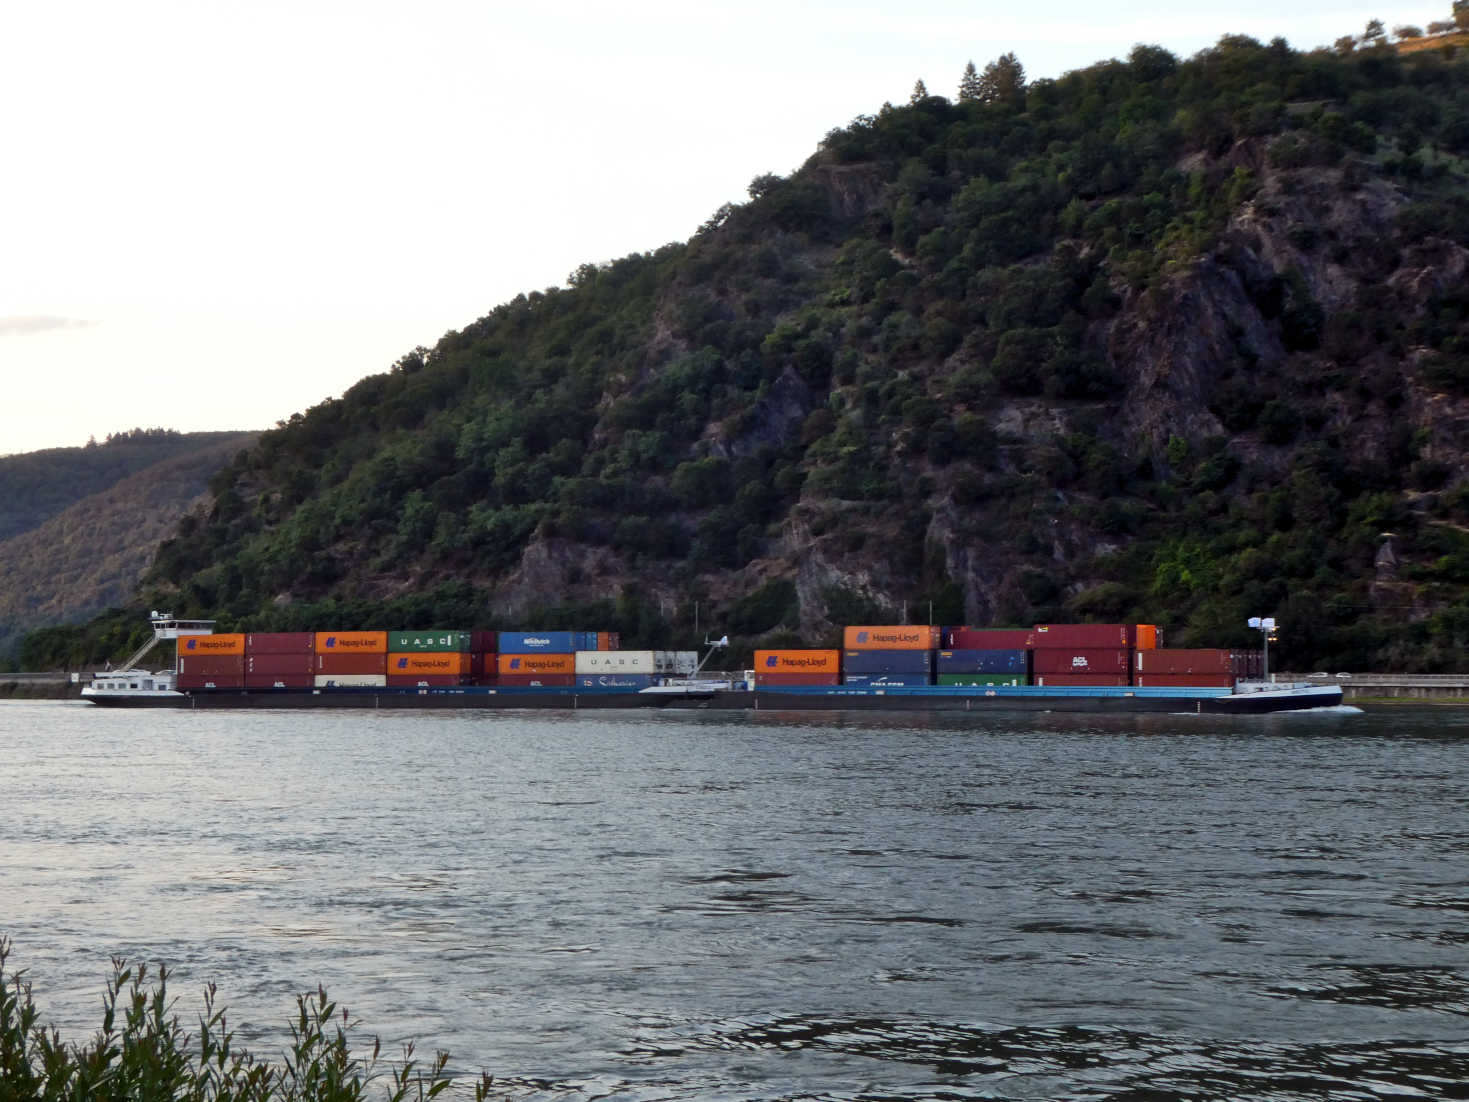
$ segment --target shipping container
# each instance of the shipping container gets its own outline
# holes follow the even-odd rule
[[[387,657],[387,673],[391,676],[400,676],[413,674],[467,676],[472,672],[469,653],[459,652],[421,653],[417,652],[396,653],[390,652]]]
[[[1024,650],[1033,646],[1033,629],[1001,629],[958,627],[945,632],[944,648],[952,650]]]
[[[192,635],[179,639],[176,646],[178,655],[244,655],[246,636],[242,633],[226,633],[209,635]]]
[[[310,653],[246,653],[244,671],[247,677],[255,675],[292,675],[306,678],[308,684],[311,676],[315,671],[315,656]]]
[[[313,686],[319,688],[353,688],[382,687],[386,686],[386,675],[382,673],[333,673],[323,674],[319,673],[313,677]]]
[[[298,653],[311,654],[314,649],[314,632],[289,632],[287,633],[247,633],[245,650],[247,654],[289,654]]]
[[[400,688],[425,687],[448,687],[466,685],[469,680],[467,675],[451,674],[399,674],[389,673],[386,678],[387,687]]]
[[[473,633],[469,631],[451,630],[426,630],[389,632],[387,650],[390,654],[397,653],[426,653],[469,652],[473,650]]]
[[[839,676],[835,673],[762,673],[757,669],[755,676],[755,688],[777,688],[795,686],[834,686],[839,684]]]
[[[926,674],[881,673],[869,674],[859,673],[855,674],[843,673],[841,683],[847,686],[873,688],[926,686],[931,684],[931,676]]]
[[[498,685],[502,687],[561,688],[575,688],[575,677],[573,673],[559,674],[502,674],[498,677]]]
[[[1158,648],[1162,642],[1162,632],[1156,625],[1140,624],[1136,626],[1136,637],[1135,648],[1139,650],[1150,650]]]
[[[937,652],[935,667],[937,673],[973,674],[980,673],[1011,674],[1024,674],[1028,673],[1031,652],[1023,649],[963,649],[959,650],[944,650]]]
[[[620,633],[610,632],[598,632],[596,649],[600,651],[620,650]]]
[[[321,674],[370,675],[384,675],[387,671],[387,654],[383,653],[318,653],[315,657],[314,673]]]
[[[1246,680],[1257,680],[1263,677],[1264,673],[1263,667],[1264,659],[1263,650],[1245,650],[1231,652],[1231,671],[1237,679]]]
[[[1043,674],[1037,673],[1033,679],[1033,683],[1038,686],[1065,687],[1125,687],[1129,684],[1127,675],[1092,674],[1082,673],[1053,673]]]
[[[484,629],[477,629],[471,632],[471,651],[480,653],[496,652],[498,632]]]
[[[1235,678],[1231,673],[1203,673],[1181,674],[1137,673],[1134,678],[1134,685],[1146,687],[1205,687],[1226,688],[1234,686]]]
[[[671,653],[647,650],[631,651],[578,651],[574,658],[576,674],[622,673],[631,674],[672,674],[676,672],[674,665],[671,661],[658,662],[658,656]]]
[[[645,674],[611,673],[586,674],[576,676],[577,688],[605,690],[639,691],[653,686],[657,680],[654,676]]]
[[[754,655],[754,665],[757,676],[778,674],[787,675],[827,675],[834,678],[839,674],[841,653],[835,650],[805,649],[788,650],[755,650]]]
[[[998,686],[1022,686],[1029,683],[1029,679],[1024,674],[986,673],[975,672],[967,673],[941,673],[936,674],[936,684],[945,686],[991,687]]]
[[[315,632],[314,648],[317,654],[336,654],[347,653],[370,654],[387,654],[387,631],[345,631],[343,632]]]
[[[307,689],[313,687],[314,676],[308,671],[304,673],[279,673],[275,674],[259,673],[253,674],[247,673],[244,678],[244,686],[248,688],[267,689]]]
[[[842,672],[852,674],[916,674],[931,675],[934,667],[934,652],[926,650],[855,650],[842,652]]]
[[[573,654],[550,653],[534,654],[501,652],[497,658],[497,672],[503,681],[506,676],[549,675],[572,677],[575,673],[575,660]]]
[[[941,630],[936,626],[912,625],[888,625],[884,626],[850,626],[844,630],[843,651],[876,649],[899,650],[937,650],[941,642]]]
[[[177,672],[182,676],[196,676],[201,675],[213,677],[219,676],[244,677],[246,657],[242,654],[213,654],[197,655],[180,653],[177,658]]]
[[[1130,670],[1132,652],[1126,649],[1084,649],[1038,648],[1032,652],[1032,670],[1035,675],[1065,673],[1088,674],[1120,674],[1125,678]]]
[[[1217,674],[1230,673],[1233,665],[1234,653],[1226,649],[1156,649],[1136,651],[1134,666],[1135,672],[1155,674]]]
[[[654,651],[655,659],[658,664],[659,672],[680,676],[690,676],[698,667],[699,657],[697,651]]]
[[[469,657],[471,676],[480,677],[484,675],[487,669],[492,673],[496,670],[497,657],[495,653],[472,652]]]
[[[500,654],[571,654],[580,648],[575,644],[580,633],[569,631],[531,632],[512,632],[500,631],[498,635],[498,650]]]
[[[244,687],[244,675],[191,675],[179,674],[176,680],[177,689],[185,690],[240,689]]]
[[[1158,629],[1152,624],[1120,623],[1037,623],[1031,644],[1036,650],[1043,647],[1056,648],[1100,649],[1116,647],[1137,648],[1139,635],[1150,649],[1158,644]]]

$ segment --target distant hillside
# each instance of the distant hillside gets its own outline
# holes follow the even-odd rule
[[[524,295],[270,432],[215,479],[211,505],[187,516],[148,574],[148,598],[241,627],[593,626],[621,630],[628,646],[692,641],[695,614],[748,649],[759,639],[833,644],[839,624],[898,618],[990,625],[1077,619],[1158,622],[1175,645],[1248,643],[1247,616],[1274,613],[1282,622],[1280,662],[1309,670],[1461,668],[1469,641],[1469,61],[1437,51],[1300,51],[1231,34],[1189,60],[1150,45],[1055,80],[1030,81],[1010,55],[966,76],[954,101],[925,91],[830,131],[799,172],[752,180],[749,203],[719,209],[690,240],[571,273],[568,287]],[[92,630],[48,643],[60,653],[102,637]]]
[[[175,453],[123,478],[107,482],[118,466],[74,461],[73,452],[107,453],[116,445],[38,453],[65,471],[91,470],[105,488],[86,496],[29,530],[0,541],[0,659],[9,654],[20,637],[37,626],[77,622],[134,596],[140,576],[185,512],[206,499],[207,481],[239,451],[255,443],[256,434],[209,433],[175,437],[164,451]],[[124,448],[120,466],[127,467],[142,449]],[[51,498],[60,497],[60,488],[52,484]]]

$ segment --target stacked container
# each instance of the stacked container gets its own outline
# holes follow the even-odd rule
[[[246,636],[241,633],[223,633],[209,635],[189,636],[179,641],[177,655],[177,685],[179,689],[208,689],[241,688],[245,685],[245,656]]]
[[[1151,650],[1156,647],[1157,629],[1152,625],[1114,624],[1045,624],[1034,628],[1032,660],[1033,680],[1036,685],[1057,686],[1125,686],[1131,683],[1133,656],[1137,650]]]
[[[921,625],[848,626],[844,631],[842,661],[842,684],[866,687],[897,687],[930,685],[933,681],[933,655],[941,639],[941,628]]]
[[[835,650],[793,649],[789,650],[757,650],[754,654],[754,675],[756,688],[774,688],[812,685],[833,686],[840,683],[841,652]]]
[[[439,629],[435,630],[389,633],[387,642],[386,683],[389,687],[457,686],[467,684],[472,676],[472,661],[473,633],[469,631]]]
[[[315,687],[381,687],[387,685],[387,631],[345,631],[341,632],[316,632],[314,638],[315,661],[313,683]]]
[[[1140,650],[1136,652],[1134,666],[1134,684],[1144,686],[1232,687],[1236,677],[1234,670],[1236,655],[1227,649],[1156,649],[1149,651]]]
[[[244,684],[250,688],[287,689],[311,688],[314,681],[314,635],[310,632],[290,632],[286,633],[250,633],[245,636],[245,655]]]
[[[936,680],[938,684],[950,686],[1016,686],[1030,684],[1030,651],[1026,649],[953,649],[938,651],[936,658]]]

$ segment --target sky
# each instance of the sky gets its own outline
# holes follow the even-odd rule
[[[829,130],[910,96],[915,80],[953,99],[963,68],[1014,51],[1031,79],[1057,76],[1152,43],[1187,58],[1228,32],[1313,49],[1380,19],[1388,27],[1447,19],[1450,7],[1243,0],[1228,6],[1056,0],[1039,8],[979,0],[755,0],[504,3],[485,0],[214,2],[21,0],[7,8],[0,51],[0,455],[74,445],[138,426],[187,431],[270,428],[524,292],[564,284],[573,269],[685,240],[723,203],[744,201],[751,178],[799,168]]]

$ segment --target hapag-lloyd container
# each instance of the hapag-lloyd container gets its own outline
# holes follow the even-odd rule
[[[969,649],[965,650],[942,650],[937,653],[935,668],[938,673],[970,674],[974,673],[1025,674],[1029,671],[1030,651],[1021,649]]]
[[[1035,649],[1052,648],[1102,649],[1107,648],[1154,649],[1157,645],[1157,628],[1153,625],[1121,624],[1047,624],[1035,626],[1032,636],[1032,645]]]
[[[181,656],[186,655],[244,655],[246,647],[245,643],[246,637],[243,633],[223,633],[208,635],[192,635],[181,638],[177,643],[177,653]]]
[[[570,631],[526,632],[514,632],[500,631],[498,635],[498,650],[500,654],[563,654],[570,655],[580,649],[595,649],[595,643],[590,647],[580,647],[578,643],[586,633]]]
[[[414,652],[398,653],[390,652],[387,656],[387,672],[390,677],[409,675],[468,676],[473,672],[469,653],[451,652],[427,653]]]
[[[314,670],[316,674],[349,675],[384,675],[387,671],[387,653],[316,653]]]
[[[251,633],[246,635],[245,651],[247,655],[260,654],[311,654],[314,649],[314,632],[288,632],[286,633]]]
[[[884,674],[903,675],[931,675],[934,667],[934,652],[926,650],[864,650],[844,651],[842,655],[842,672],[847,675],[880,675]]]
[[[333,673],[314,675],[313,686],[319,688],[353,688],[384,687],[387,683],[386,675],[382,673],[372,674]]]
[[[468,631],[434,629],[436,630],[389,632],[387,650],[390,654],[410,652],[423,653],[468,652],[473,650],[474,632]]]
[[[1139,673],[1160,674],[1223,674],[1232,672],[1234,653],[1226,649],[1157,649],[1136,651],[1133,668]]]
[[[1130,671],[1130,657],[1132,652],[1126,649],[1079,649],[1039,648],[1032,653],[1033,671],[1037,678],[1042,674],[1121,674],[1125,679]]]
[[[915,625],[882,625],[878,626],[849,626],[844,629],[843,650],[936,650],[941,644],[941,630],[938,626]]]
[[[506,677],[535,676],[551,676],[573,678],[576,672],[574,655],[570,653],[511,653],[501,652],[497,658],[497,671],[502,683],[506,683]]]
[[[1023,650],[1032,647],[1033,629],[984,629],[965,627],[954,627],[947,632],[943,648],[951,650]]]
[[[387,631],[340,631],[338,632],[315,632],[314,649],[317,654],[362,653],[387,654]]]
[[[839,675],[841,652],[835,650],[805,649],[787,650],[755,650],[754,655],[754,669],[757,677],[775,675],[822,675],[834,678]]]

